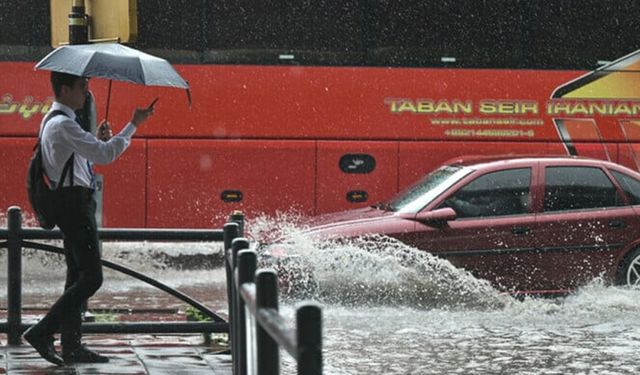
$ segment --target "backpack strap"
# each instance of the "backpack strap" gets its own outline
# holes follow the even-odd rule
[[[74,154],[73,152],[65,164],[62,173],[59,184],[56,188],[56,190],[60,190],[62,187],[68,171],[70,170],[69,179],[71,187],[73,186],[74,180]],[[38,141],[35,147],[40,147],[41,143],[41,137],[48,122],[53,118],[58,115],[63,115],[69,117],[64,111],[60,110],[55,110],[48,113],[45,118],[42,128],[39,134]]]
[[[60,110],[55,110],[48,113],[47,114],[43,123],[42,129],[40,130],[38,139],[38,143],[40,142],[42,134],[48,122],[54,117],[58,115],[63,115],[67,117],[70,117],[64,111]]]
[[[65,164],[65,165],[62,172],[59,185],[56,187],[56,191],[61,189],[63,185],[63,181],[64,181],[68,171],[70,170],[69,176],[70,186],[73,186],[74,182],[74,178],[73,180],[74,174],[74,153],[72,153],[70,157]]]

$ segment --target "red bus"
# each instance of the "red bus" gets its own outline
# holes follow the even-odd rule
[[[97,168],[103,176],[102,225],[109,227],[218,227],[232,210],[243,210],[249,217],[292,210],[309,215],[369,205],[389,197],[447,159],[466,154],[572,154],[600,158],[640,169],[640,53],[632,53],[595,71],[578,68],[586,64],[565,64],[559,67],[508,62],[492,63],[478,58],[475,65],[452,57],[441,47],[438,63],[414,62],[417,52],[406,52],[404,63],[392,64],[385,60],[378,64],[360,63],[287,63],[296,59],[296,53],[278,53],[279,62],[205,63],[201,61],[174,64],[179,72],[190,82],[193,104],[190,109],[183,91],[144,87],[114,82],[109,119],[116,132],[130,116],[133,106],[143,106],[159,95],[155,117],[136,134],[129,150],[115,164]],[[52,102],[47,72],[34,71],[35,59],[24,61],[0,61],[0,161],[0,208],[18,205],[28,212],[25,184],[26,168],[43,114]],[[106,104],[107,81],[91,81],[100,120]]]

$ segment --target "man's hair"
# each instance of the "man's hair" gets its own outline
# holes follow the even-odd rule
[[[62,86],[67,86],[72,88],[77,80],[82,79],[82,77],[66,73],[51,71],[51,83],[55,96],[58,97],[61,95]]]

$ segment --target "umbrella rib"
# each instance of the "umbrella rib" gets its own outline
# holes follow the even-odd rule
[[[79,71],[86,71],[87,67],[92,61],[95,57],[96,55],[95,51],[94,53],[92,53],[90,58],[86,60],[82,66],[82,69]]]
[[[142,63],[142,59],[139,58],[135,60],[140,67],[140,71],[142,72],[142,81],[144,85],[147,85],[146,79],[147,73],[145,69],[145,65],[143,64]]]

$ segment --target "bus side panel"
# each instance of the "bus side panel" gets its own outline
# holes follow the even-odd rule
[[[314,213],[315,141],[271,141],[267,144],[263,141],[160,140],[148,140],[147,184],[148,204],[148,227],[182,227],[205,228],[220,227],[232,211],[241,210],[250,218],[265,212],[273,214],[284,209],[291,209],[308,216]]]
[[[0,139],[0,160],[2,164],[2,168],[0,168],[0,218],[5,217],[9,207],[14,206],[19,206],[22,210],[24,215],[23,222],[23,226],[38,226],[33,218],[30,204],[28,200],[26,189],[26,179],[28,164],[33,152],[33,148],[37,140],[34,138],[18,138],[4,137]]]
[[[603,143],[585,142],[575,143],[575,147],[578,156],[604,160],[614,162],[618,162],[618,150],[617,143]]]
[[[618,145],[619,153],[618,163],[634,170],[640,171],[640,143],[631,142],[627,142]]]
[[[128,148],[120,158],[112,164],[100,166],[96,166],[96,173],[103,174],[103,198],[102,227],[142,228],[146,226],[146,209],[145,205],[146,197],[146,182],[145,175],[146,153],[146,144],[145,140],[134,139]]]
[[[618,163],[635,170],[640,170],[640,146],[638,142],[640,141],[640,121],[636,120],[623,120],[618,122],[618,125],[622,131],[624,136],[624,142],[618,145],[619,153]]]
[[[142,87],[129,83],[112,81],[109,118],[112,124],[122,124],[129,120],[134,106],[143,107],[159,96],[154,125],[141,127],[135,135],[148,138],[303,139],[400,140],[481,140],[556,141],[558,135],[550,115],[564,116],[562,111],[547,112],[547,103],[554,90],[581,75],[579,71],[365,67],[218,65],[175,65],[176,69],[191,83],[192,106],[183,91],[165,87]],[[35,136],[40,121],[53,99],[49,82],[49,71],[33,71],[33,62],[0,62],[3,78],[0,84],[0,136]],[[95,96],[99,120],[106,107],[109,81],[102,79],[91,80],[90,87]],[[603,135],[609,141],[621,139],[615,126],[604,130]],[[534,123],[506,126],[501,121],[506,119]],[[463,120],[474,122],[472,129],[464,124]]]
[[[637,169],[636,165],[629,163],[621,153],[620,143],[585,142],[576,142],[569,145],[559,142],[552,142],[547,145],[549,155],[570,155],[568,148],[571,148],[576,156],[594,158],[622,164],[633,169]]]
[[[398,142],[349,141],[345,142],[333,141],[318,141],[317,214],[344,210],[373,204],[388,199],[396,193],[398,185],[397,156]]]
[[[96,168],[96,172],[104,175],[103,212],[103,226],[134,227],[145,227],[145,185],[144,172],[145,158],[144,141],[135,141],[118,161],[109,166],[103,166]],[[38,226],[33,218],[26,192],[26,176],[28,165],[36,139],[30,138],[0,138],[0,159],[4,165],[0,172],[0,216],[4,216],[9,207],[15,205],[21,207],[25,216],[24,221],[24,226]]]
[[[495,155],[513,155],[518,154],[531,155],[550,154],[550,143],[543,142],[408,142],[399,144],[399,181],[401,190],[420,179],[424,175],[438,167],[444,162],[450,159],[462,156]]]
[[[112,108],[129,108],[130,103],[146,102],[159,95],[158,113],[163,110],[161,121],[155,126],[141,128],[139,135],[149,137],[247,138],[300,139],[403,140],[474,139],[511,140],[514,135],[504,136],[502,131],[521,133],[514,138],[520,141],[557,141],[557,132],[546,110],[546,103],[555,88],[579,76],[579,71],[480,69],[296,66],[208,65],[176,65],[177,69],[190,84],[194,100],[190,109],[180,90],[145,88],[144,92],[119,88],[123,94],[112,97]],[[505,125],[497,121],[506,119],[533,121],[532,125]],[[488,123],[470,128],[460,123],[463,119]],[[522,110],[523,102],[536,107]],[[98,98],[98,109],[102,105],[104,98]],[[478,130],[490,133],[473,135]],[[508,104],[504,109],[497,102]]]

